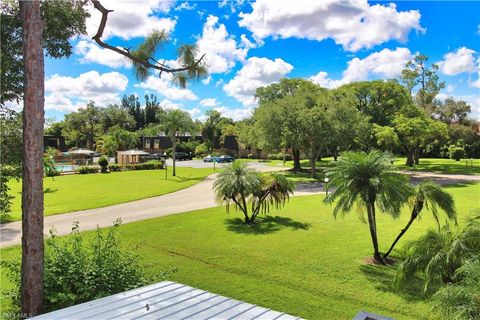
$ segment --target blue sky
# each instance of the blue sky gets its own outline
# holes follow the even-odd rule
[[[124,94],[137,94],[143,104],[143,94],[152,93],[157,95],[164,108],[179,108],[189,111],[193,117],[202,119],[206,110],[216,108],[228,116],[238,119],[248,116],[255,105],[253,94],[256,87],[269,84],[285,77],[301,77],[311,79],[323,86],[332,88],[349,82],[363,80],[397,78],[406,62],[419,52],[428,56],[430,62],[439,63],[439,76],[447,85],[438,98],[451,96],[468,101],[474,110],[473,117],[480,118],[479,72],[480,32],[480,1],[403,1],[395,2],[279,0],[235,1],[162,1],[154,0],[122,1],[104,0],[102,5],[115,11],[110,14],[104,39],[115,46],[134,47],[154,28],[169,31],[171,41],[157,56],[168,61],[175,58],[175,48],[181,43],[197,43],[201,52],[206,54],[210,70],[210,78],[192,83],[183,91],[170,83],[168,76],[154,76],[142,82],[135,79],[128,62],[118,55],[100,48],[88,37],[73,39],[74,53],[69,59],[46,59],[46,117],[62,119],[63,115],[84,106],[91,99],[99,106],[117,103]],[[95,33],[100,18],[95,12],[87,23],[90,36]]]

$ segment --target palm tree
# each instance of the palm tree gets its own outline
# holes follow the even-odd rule
[[[185,133],[193,128],[193,121],[188,113],[177,109],[173,109],[168,111],[163,118],[162,128],[167,136],[169,136],[172,146],[173,172],[173,176],[177,175],[176,174],[176,166],[175,168],[176,160],[176,152],[177,136],[180,134]]]
[[[271,205],[278,207],[283,206],[293,192],[293,184],[283,175],[274,173],[267,176],[263,176],[252,170],[248,169],[247,164],[239,161],[235,161],[230,165],[225,167],[223,171],[219,173],[214,183],[214,189],[216,200],[219,204],[226,204],[227,212],[231,203],[235,204],[236,209],[241,211],[244,215],[244,220],[246,224],[253,224],[259,213],[267,213]],[[249,214],[248,202],[251,204],[251,209]]]
[[[480,319],[480,305],[479,301],[480,287],[480,258],[469,261],[460,268],[456,270],[454,277],[455,283],[443,287],[438,290],[433,297],[434,309],[439,311],[443,315],[445,319]]]
[[[414,189],[414,193],[412,197],[412,210],[410,219],[405,227],[401,231],[392,244],[389,250],[383,256],[385,259],[390,254],[399,240],[406,232],[414,221],[419,217],[424,207],[432,212],[433,215],[439,229],[440,229],[440,221],[438,213],[438,207],[445,213],[448,219],[456,221],[456,212],[453,197],[441,188],[436,182],[426,180],[422,182]]]
[[[460,267],[470,260],[480,257],[480,215],[468,219],[466,225],[461,231],[452,228],[447,224],[439,229],[429,229],[425,235],[414,241],[410,242],[405,246],[403,255],[406,257],[397,272],[395,279],[395,283],[397,287],[408,282],[418,273],[423,273],[425,277],[424,291],[427,291],[431,283],[442,283],[446,284],[455,282],[455,274]]]
[[[367,213],[369,228],[374,251],[373,257],[376,261],[383,262],[381,255],[378,248],[376,217],[376,208],[385,213],[389,214],[395,218],[399,216],[401,207],[412,193],[411,188],[406,177],[397,172],[391,163],[392,158],[389,154],[373,151],[368,153],[360,152],[347,152],[340,158],[336,166],[330,169],[326,174],[329,179],[328,187],[335,189],[325,199],[325,203],[332,203],[337,200],[333,213],[335,218],[339,212],[346,213],[350,212],[355,204],[366,209]]]

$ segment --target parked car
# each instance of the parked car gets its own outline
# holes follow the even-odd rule
[[[148,160],[159,160],[164,159],[166,158],[166,154],[164,153],[151,153],[153,154],[149,154],[146,158]]]
[[[212,155],[207,155],[207,156],[203,158],[203,162],[212,162],[214,161],[214,157],[210,156]]]
[[[181,152],[176,152],[175,155],[176,160],[180,161],[185,160],[192,160],[193,158],[193,154],[189,153]]]
[[[235,160],[234,157],[227,155],[223,155],[215,158],[216,162],[221,163],[233,162]]]

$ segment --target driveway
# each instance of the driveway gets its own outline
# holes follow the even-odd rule
[[[115,219],[121,218],[124,224],[188,211],[203,209],[217,206],[214,200],[213,185],[216,174],[212,174],[201,182],[191,187],[168,194],[156,197],[100,208],[44,217],[44,229],[45,235],[54,226],[58,235],[65,235],[71,233],[72,222],[79,221],[81,231],[92,230],[111,226]],[[480,182],[480,176],[467,175],[439,174],[424,172],[406,172],[416,181],[423,179],[431,179],[443,184],[467,182]],[[0,248],[21,244],[21,221],[4,224],[0,224]],[[299,183],[293,196],[301,196],[325,193],[322,183]],[[275,171],[288,169],[283,167],[270,167],[260,162],[251,162],[248,166],[259,171]],[[179,164],[204,165],[201,160],[181,161]]]
[[[128,223],[183,212],[208,208],[217,206],[214,200],[213,187],[213,183],[216,173],[209,176],[201,182],[191,187],[168,194],[156,197],[109,206],[105,207],[44,217],[44,229],[45,235],[54,226],[58,235],[65,235],[71,232],[72,223],[76,221],[80,222],[80,231],[95,230],[98,227],[102,228],[111,226],[114,220],[118,218],[122,219],[123,223]],[[0,248],[21,244],[21,221],[0,224]],[[282,168],[273,168],[261,163],[252,163],[251,167],[260,171],[274,171]],[[183,161],[177,163],[182,165],[186,164],[197,165],[197,168],[204,164],[201,160],[193,160],[191,161]],[[299,192],[299,195],[303,195],[312,194],[310,192],[306,193]]]

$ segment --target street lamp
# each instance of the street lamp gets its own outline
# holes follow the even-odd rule
[[[325,184],[324,186],[326,194],[327,196],[328,194],[328,187],[327,185],[329,181],[329,179],[330,178],[326,177],[324,179]]]

